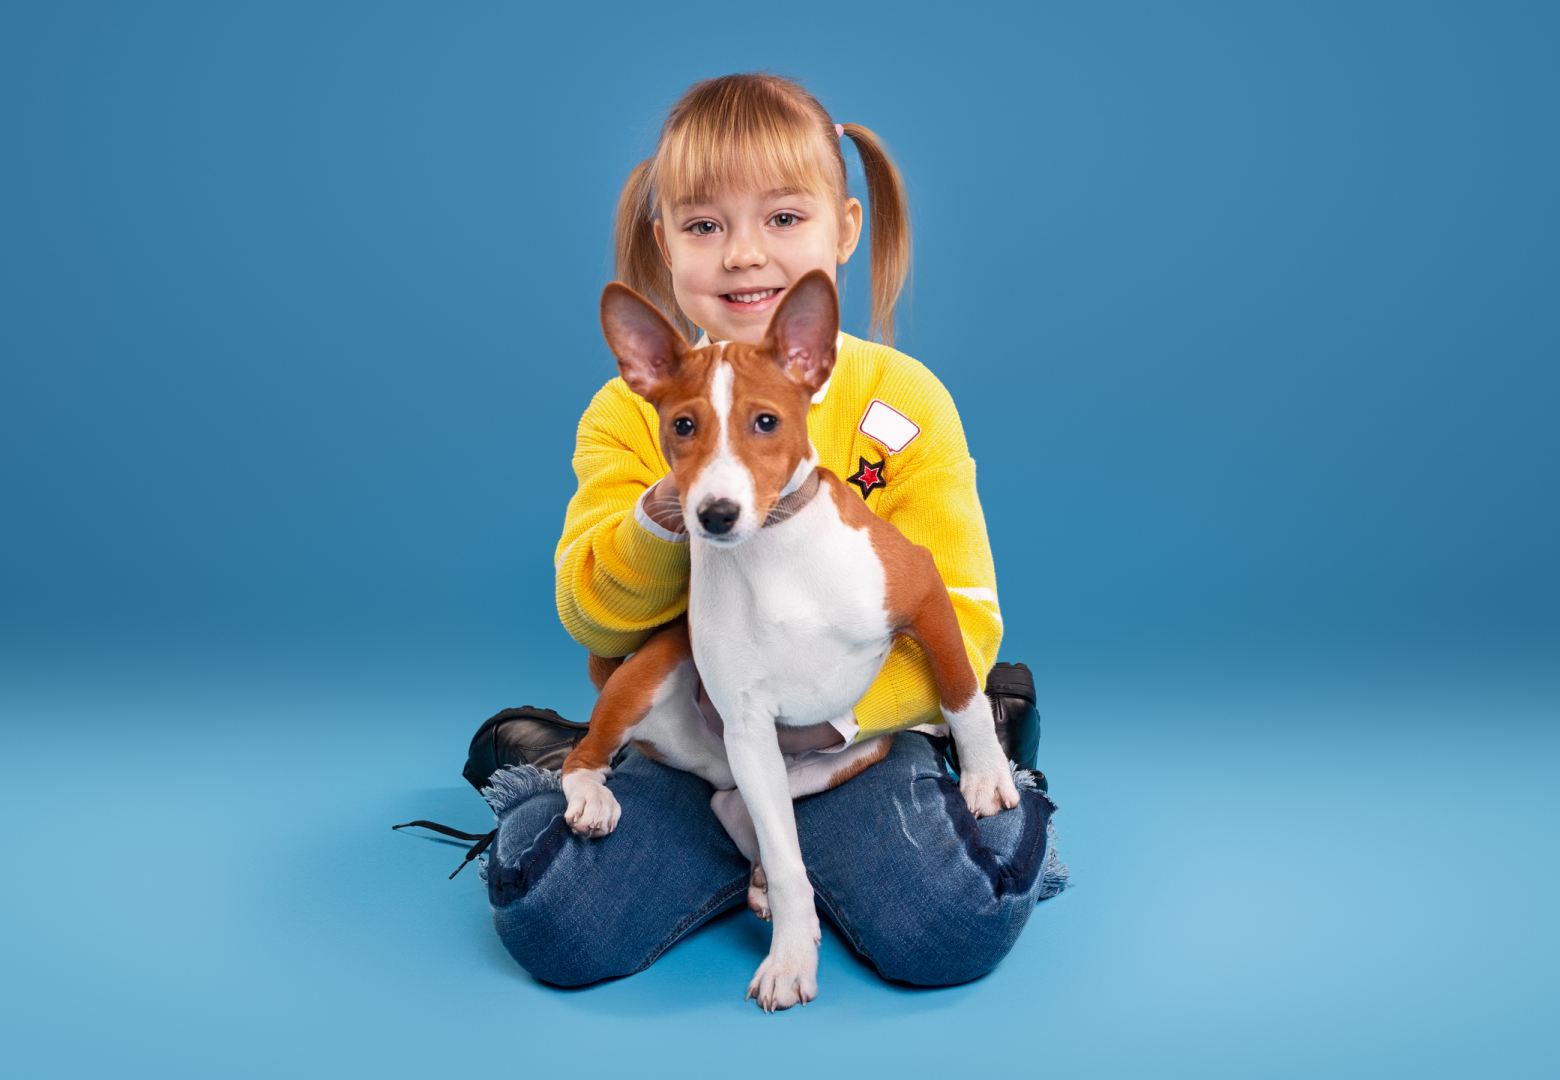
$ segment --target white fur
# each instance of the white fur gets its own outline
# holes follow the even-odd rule
[[[748,712],[766,717],[772,739],[775,724],[804,725],[828,721],[852,710],[875,678],[891,645],[883,569],[865,531],[852,529],[841,522],[826,485],[798,513],[734,546],[719,546],[693,538],[688,615],[695,665],[716,708],[727,722],[725,741],[711,733],[693,703],[694,665],[683,665],[658,688],[649,715],[634,729],[633,737],[653,743],[670,764],[702,776],[719,789],[736,784],[727,761],[736,698],[747,702]],[[848,753],[794,756],[791,768],[811,757],[815,769],[797,775],[814,779],[819,770],[844,766]]]
[[[709,503],[722,499],[730,499],[741,509],[729,535],[711,542],[720,543],[736,542],[758,527],[752,473],[732,450],[729,429],[734,373],[729,362],[722,360],[714,365],[709,392],[719,426],[716,451],[694,482],[685,503],[696,514]],[[695,521],[690,527],[690,534],[696,533],[699,527]]]
[[[790,779],[776,735],[776,723],[807,724],[827,721],[853,707],[878,673],[892,641],[885,606],[885,574],[865,531],[846,526],[832,502],[832,489],[826,486],[795,515],[728,549],[696,541],[691,550],[689,612],[695,662],[711,699],[725,722],[725,749],[731,772],[753,822],[774,925],[770,952],[748,988],[766,1008],[787,1007],[815,996],[819,921],[797,838]]]
[[[750,706],[785,724],[804,725],[828,721],[852,709],[873,681],[892,643],[886,607],[886,576],[866,531],[849,527],[841,519],[826,486],[793,516],[731,548],[696,542],[691,549],[689,612],[695,662],[713,702],[725,717],[721,696],[745,696]]]
[[[849,711],[862,697],[882,666],[893,638],[886,610],[886,575],[866,532],[843,523],[827,484],[794,515],[734,545],[711,543],[692,533],[689,618],[694,664],[724,724],[723,738],[711,733],[694,704],[694,665],[684,664],[658,687],[650,710],[631,737],[651,743],[666,763],[705,778],[718,789],[737,789],[740,795],[718,795],[711,803],[750,858],[762,865],[767,891],[755,882],[749,901],[774,919],[771,949],[748,989],[765,1009],[785,1008],[814,998],[820,927],[797,836],[792,800],[823,789],[840,768],[879,751],[870,739],[839,753],[784,756],[779,749],[776,724],[805,725],[828,721]],[[619,809],[599,774],[583,773],[568,782],[569,810],[592,829],[615,826]],[[717,409],[729,416],[729,399],[716,398]],[[719,368],[711,389],[720,389]]]

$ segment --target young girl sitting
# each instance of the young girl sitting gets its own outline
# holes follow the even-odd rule
[[[878,138],[864,126],[836,124],[810,94],[789,79],[746,73],[696,83],[672,109],[654,154],[634,169],[620,198],[616,223],[617,277],[660,307],[690,340],[759,342],[783,290],[815,267],[834,277],[861,239],[862,204],[848,195],[841,139],[849,135],[863,158],[872,217],[872,327],[882,344],[839,333],[835,371],[813,399],[807,427],[820,462],[854,485],[871,509],[931,552],[952,598],[970,660],[982,677],[993,668],[1002,632],[993,563],[965,436],[949,393],[924,365],[892,348],[894,306],[908,272],[909,234],[902,181]],[[848,941],[887,978],[926,986],[963,982],[988,972],[1011,948],[1037,900],[1061,891],[1067,876],[1050,843],[1053,802],[1037,787],[1022,788],[1017,808],[976,820],[945,771],[938,692],[924,653],[910,638],[899,637],[874,684],[849,715],[811,728],[779,728],[783,752],[831,752],[868,737],[900,731],[887,758],[841,786],[795,803],[796,824],[818,903]],[[709,785],[627,749],[609,780],[623,813],[615,833],[601,841],[575,836],[562,818],[564,800],[551,774],[530,768],[502,768],[484,792],[499,819],[486,873],[497,932],[513,956],[538,979],[569,987],[642,970],[694,927],[745,900],[750,868],[711,811]],[[557,610],[570,636],[599,657],[624,656],[688,606],[689,546],[653,408],[614,376],[597,393],[581,418],[573,463],[578,482],[555,554]]]

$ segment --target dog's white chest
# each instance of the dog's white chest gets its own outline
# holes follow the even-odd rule
[[[865,531],[849,528],[839,520],[828,493],[821,493],[791,519],[728,551],[697,543],[692,551],[689,621],[695,662],[713,696],[747,700],[789,724],[822,722],[844,715],[860,698],[881,667],[892,638],[885,606],[885,572]]]

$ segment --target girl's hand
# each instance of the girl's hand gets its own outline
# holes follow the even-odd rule
[[[647,515],[660,526],[672,532],[686,532],[686,525],[681,511],[680,490],[673,475],[669,472],[650,489],[644,499],[643,507]]]

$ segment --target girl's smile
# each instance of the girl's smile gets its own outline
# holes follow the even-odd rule
[[[728,307],[737,313],[756,313],[766,311],[778,304],[780,295],[783,291],[782,287],[760,289],[745,289],[721,295]]]

